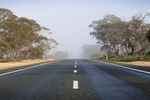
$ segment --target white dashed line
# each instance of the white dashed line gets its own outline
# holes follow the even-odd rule
[[[78,66],[73,66],[76,68]]]
[[[75,59],[75,65],[77,65],[77,61]]]
[[[78,81],[73,81],[73,89],[78,89]]]
[[[77,70],[74,70],[74,73],[77,73]]]
[[[78,89],[78,82],[79,81],[75,80],[73,82],[73,89]],[[74,66],[76,69],[77,65],[77,61],[75,59],[75,66]],[[77,73],[77,70],[72,71],[75,73]],[[73,76],[76,76],[74,73]]]

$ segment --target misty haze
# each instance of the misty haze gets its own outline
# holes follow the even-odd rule
[[[150,100],[150,10],[150,0],[74,0],[76,1],[70,0],[0,0],[0,100]]]

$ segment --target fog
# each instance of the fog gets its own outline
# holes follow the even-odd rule
[[[82,46],[86,44],[96,44],[96,39],[92,38],[93,37],[88,34],[92,31],[88,26],[93,22],[91,21],[102,19],[105,14],[113,14],[121,18],[125,18],[127,20],[131,19],[131,15],[132,16],[140,12],[143,13],[150,12],[150,5],[149,7],[150,1],[148,0],[81,0],[74,0],[76,1],[68,0],[17,0],[0,0],[0,7],[10,9],[16,15],[20,17],[27,17],[27,18],[36,20],[41,26],[44,26],[50,29],[53,34],[48,37],[50,37],[55,39],[59,44],[56,48],[49,52],[60,51],[67,51],[69,54],[69,58],[81,58]]]

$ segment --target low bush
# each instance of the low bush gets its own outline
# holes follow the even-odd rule
[[[150,61],[150,54],[149,56],[150,52],[146,53],[148,54],[144,54],[148,56],[139,56],[135,55],[129,56],[119,56],[114,58],[110,58],[109,61],[119,61],[126,62],[139,61]]]
[[[146,57],[150,57],[150,51],[148,52],[146,52],[145,55]]]
[[[21,59],[0,59],[0,62],[4,63],[7,62],[12,62],[21,61]]]

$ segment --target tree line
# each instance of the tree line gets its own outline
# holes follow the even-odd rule
[[[89,34],[91,35],[97,39],[97,43],[101,44],[101,51],[105,51],[109,58],[110,57],[115,54],[117,56],[120,54],[132,55],[136,54],[140,56],[140,55],[144,55],[146,51],[148,51],[150,48],[150,44],[148,40],[147,36],[150,36],[150,35],[146,35],[148,34],[148,30],[150,30],[150,23],[147,22],[147,19],[150,15],[148,13],[144,15],[140,14],[136,14],[135,16],[132,16],[131,20],[127,21],[120,18],[114,15],[110,15],[108,14],[103,17],[103,19],[94,21],[88,26],[94,30]]]
[[[88,58],[95,58],[102,57],[103,56],[103,52],[100,52],[100,44],[92,44],[94,45],[90,44],[85,44],[87,45],[83,45],[82,48],[82,54],[81,52],[82,56],[81,54],[82,57],[87,59]]]
[[[52,48],[52,44],[57,45],[59,44],[53,39],[45,36],[43,35],[45,34],[41,34],[41,31],[44,31],[49,34],[50,30],[50,29],[47,28],[39,25],[35,20],[33,20],[23,17],[19,17],[14,14],[13,13],[13,12],[8,9],[0,8],[0,59],[18,59],[16,58],[23,59],[27,59],[42,58],[44,54],[44,52],[51,49]]]
[[[51,56],[52,58],[59,59],[67,59],[69,57],[69,53],[65,51],[56,51],[52,53]]]

